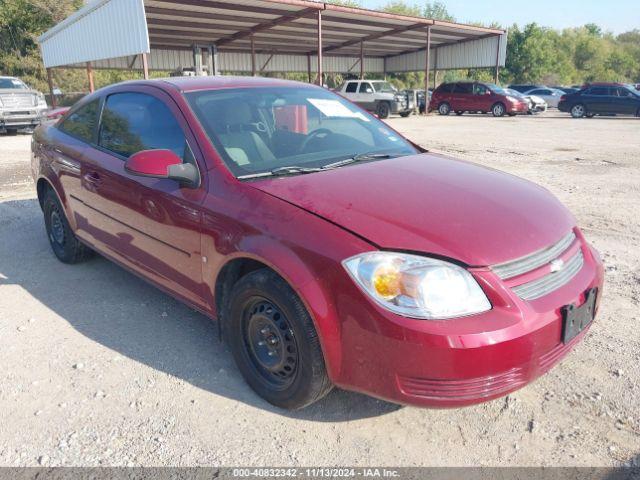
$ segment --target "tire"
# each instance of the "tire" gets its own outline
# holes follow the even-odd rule
[[[582,118],[586,116],[586,109],[583,104],[576,104],[571,107],[570,112],[571,116],[574,118]]]
[[[412,112],[410,111],[406,112],[404,112],[400,113],[400,116],[404,118],[408,117],[410,116]]]
[[[499,102],[495,104],[491,107],[491,112],[494,117],[501,117],[505,115],[506,109],[505,105],[503,103]]]
[[[438,111],[440,115],[444,115],[445,116],[450,114],[451,112],[451,107],[449,103],[445,102],[442,102],[438,107]]]
[[[464,111],[457,111],[455,112],[457,116],[460,116],[464,114]]]
[[[381,119],[385,119],[389,117],[391,108],[388,102],[380,102],[377,107],[376,112],[379,118]]]
[[[48,239],[52,249],[57,258],[63,263],[72,264],[78,263],[85,260],[91,256],[93,252],[87,247],[79,241],[71,229],[64,212],[55,193],[48,188],[43,204],[44,221]]]
[[[304,305],[289,285],[274,272],[268,269],[261,269],[252,272],[241,278],[233,287],[226,307],[225,324],[226,337],[237,365],[245,380],[258,395],[275,406],[290,410],[303,408],[323,398],[333,388],[327,373],[318,335],[311,318]]]

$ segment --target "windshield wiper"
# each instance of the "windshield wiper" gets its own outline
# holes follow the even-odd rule
[[[269,171],[244,175],[238,176],[237,179],[249,179],[267,177],[314,173],[330,170],[336,168],[356,162],[392,158],[398,156],[397,154],[379,153],[372,152],[370,153],[362,153],[346,159],[319,167],[287,166],[279,167]]]
[[[392,158],[399,155],[397,155],[386,153],[375,153],[363,153],[355,155],[352,157],[333,163],[325,165],[322,169],[328,169],[337,168],[346,165],[362,161],[365,161]]]
[[[303,174],[320,172],[326,169],[323,167],[313,167],[291,166],[285,166],[283,167],[279,167],[269,171],[239,176],[236,178],[241,179],[247,179],[264,177],[277,176],[282,176],[296,174]]]

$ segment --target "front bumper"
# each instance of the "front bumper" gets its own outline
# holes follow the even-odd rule
[[[598,304],[602,292],[603,268],[598,254],[585,243],[581,246],[585,259],[584,266],[569,283],[541,298],[527,302],[519,298],[488,269],[476,270],[474,274],[485,290],[494,307],[490,312],[459,319],[443,321],[415,320],[397,316],[372,305],[365,311],[355,305],[341,305],[340,310],[346,309],[347,318],[343,320],[343,369],[337,383],[344,388],[358,391],[397,403],[436,408],[460,407],[497,398],[528,384],[553,367],[583,338],[588,328],[567,344],[561,343],[562,325],[561,307],[568,304],[582,305],[585,291],[594,287],[598,288]]]
[[[34,127],[40,124],[45,118],[43,114],[45,110],[30,109],[32,110],[0,111],[0,129],[25,128]]]
[[[514,114],[523,113],[527,113],[529,110],[529,105],[523,102],[519,102],[521,103],[511,103],[507,105],[507,112],[510,113],[516,113]]]
[[[409,111],[413,111],[415,107],[414,103],[410,100],[404,101],[399,101],[395,100],[391,102],[391,114],[397,114],[404,113]]]

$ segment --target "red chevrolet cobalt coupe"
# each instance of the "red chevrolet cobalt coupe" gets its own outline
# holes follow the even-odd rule
[[[40,126],[34,135],[32,166],[47,233],[53,252],[61,261],[75,264],[95,250],[217,321],[246,382],[264,399],[282,408],[300,408],[319,400],[335,385],[396,402],[431,407],[456,407],[488,400],[518,389],[551,368],[586,334],[598,307],[603,279],[603,267],[596,251],[588,244],[569,211],[545,189],[508,174],[426,152],[365,111],[321,87],[272,79],[206,77],[132,82],[110,86],[87,96],[56,122]]]

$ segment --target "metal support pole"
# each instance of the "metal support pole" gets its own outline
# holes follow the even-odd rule
[[[364,78],[364,45],[363,47],[364,42],[360,42],[360,56],[359,60],[360,68],[360,79],[363,80]]]
[[[149,73],[148,60],[147,53],[142,53],[141,56],[142,56],[143,76],[145,80],[149,80]]]
[[[323,57],[322,53],[323,48],[322,31],[322,15],[321,10],[317,10],[317,42],[318,46],[317,59],[317,68],[318,78],[317,76],[318,85],[323,86]]]
[[[311,61],[311,55],[309,54],[307,54],[307,63],[308,79],[308,83],[312,83]]]
[[[210,64],[211,70],[210,75],[212,75],[216,76],[220,74],[219,72],[218,53],[217,45],[213,44],[209,46],[210,52]]]
[[[500,55],[501,45],[502,35],[499,35],[498,37],[496,55],[496,60],[494,76],[494,83],[498,85],[499,79],[499,75],[500,65],[499,67]]]
[[[51,98],[51,102],[52,108],[56,108],[57,106],[57,100],[54,91],[52,74],[52,70],[51,68],[47,68],[46,70],[47,74],[47,80],[49,88]]]
[[[434,66],[433,71],[434,69],[433,84],[433,89],[435,90],[437,86],[438,76],[438,71],[437,66],[438,68],[438,50],[437,46],[434,50],[435,57],[434,58]]]
[[[252,76],[256,76],[256,58],[255,45],[254,36],[253,33],[250,37],[251,53],[251,60]]]
[[[427,27],[427,38],[425,54],[425,76],[424,80],[425,98],[425,102],[428,102],[429,78],[430,51],[431,45],[431,27]],[[428,108],[425,108],[425,116],[428,112]]]
[[[86,62],[86,67],[90,93],[93,93],[95,90],[94,79],[93,72],[91,64],[91,62]]]
[[[387,57],[383,57],[383,79],[386,80],[387,78]]]
[[[193,48],[193,64],[196,77],[197,76],[201,75],[202,65],[202,50],[200,46],[194,44],[192,48]]]

